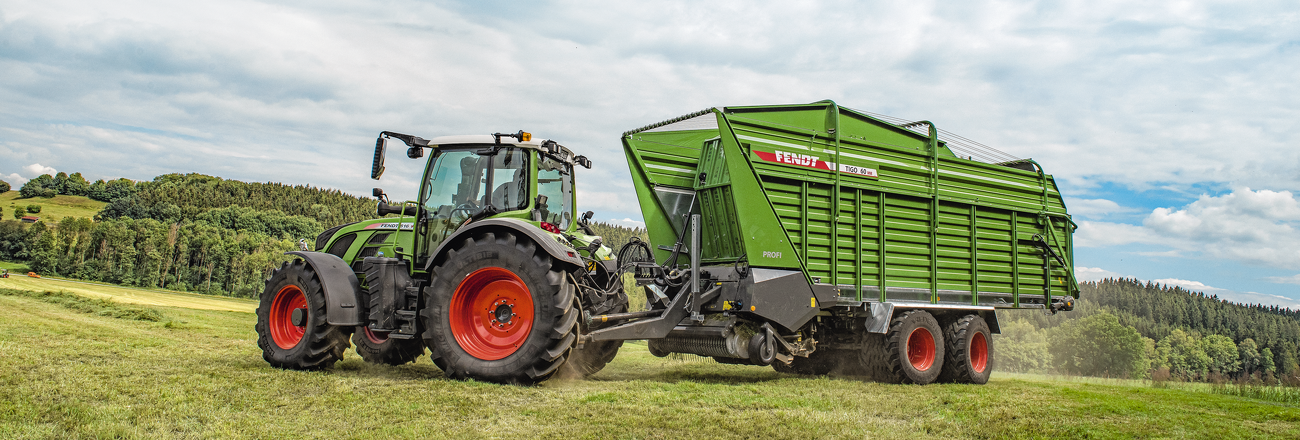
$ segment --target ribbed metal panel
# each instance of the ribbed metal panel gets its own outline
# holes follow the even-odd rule
[[[1045,303],[1045,286],[1053,296],[1077,293],[1067,268],[1072,264],[1072,230],[1063,201],[1050,175],[956,157],[946,146],[914,131],[826,103],[806,105],[727,108],[720,111],[718,129],[675,132],[642,132],[624,139],[634,174],[646,176],[649,184],[695,189],[705,221],[704,257],[711,263],[746,257],[754,267],[789,265],[784,253],[793,253],[811,283],[839,286],[841,294],[860,300],[916,301],[1009,306]],[[1037,234],[1067,258],[1065,265],[1049,260],[1050,272],[1044,273],[1045,254],[1034,238]],[[647,213],[652,240],[658,241],[670,234],[656,233],[657,224],[667,224]],[[774,230],[782,234],[763,236],[755,232]],[[702,171],[707,176],[703,182],[696,180]],[[741,187],[757,189],[739,193]]]

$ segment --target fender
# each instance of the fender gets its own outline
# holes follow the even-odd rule
[[[482,232],[505,229],[523,234],[537,244],[553,258],[580,267],[582,263],[577,251],[566,247],[539,228],[525,221],[512,218],[494,218],[471,223],[468,227],[459,229],[451,236],[446,238],[432,254],[435,258],[430,258],[424,270],[431,271],[433,266],[443,257],[451,244],[459,242],[461,238]]]
[[[359,281],[352,269],[338,256],[322,252],[296,251],[284,253],[301,258],[315,271],[322,286],[326,302],[326,320],[330,325],[341,326],[357,326],[366,324],[362,319],[362,308],[358,306],[360,302],[360,288]]]

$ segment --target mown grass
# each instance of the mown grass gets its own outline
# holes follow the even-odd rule
[[[301,372],[272,369],[260,357],[251,313],[158,307],[166,322],[130,320],[79,312],[27,295],[0,295],[0,438],[106,438],[166,437],[223,438],[700,438],[723,437],[764,438],[1300,438],[1300,408],[1238,396],[1125,383],[1094,383],[1021,376],[996,377],[987,385],[898,386],[843,379],[795,377],[756,367],[722,365],[694,356],[661,359],[649,355],[643,343],[629,343],[609,367],[589,380],[552,380],[534,388],[448,380],[425,358],[411,365],[396,367],[366,365],[351,353],[331,371]]]
[[[60,305],[68,309],[80,312],[115,318],[156,322],[163,320],[163,316],[158,310],[151,308],[126,305],[102,298],[92,298],[61,291],[57,292],[49,291],[39,292],[0,288],[0,295],[9,296],[18,296],[32,298],[49,303]]]
[[[257,302],[251,299],[172,291],[163,289],[130,287],[90,281],[64,279],[48,276],[40,278],[33,278],[26,276],[26,268],[19,263],[7,263],[0,261],[0,267],[20,266],[10,269],[11,278],[0,278],[0,288],[36,291],[63,291],[88,297],[110,299],[117,302],[153,306],[168,306],[200,309],[251,312],[256,310]]]
[[[0,194],[0,207],[3,207],[3,219],[13,220],[13,210],[15,206],[24,208],[29,205],[41,205],[41,213],[28,213],[24,211],[24,215],[36,216],[47,222],[67,217],[78,217],[93,218],[107,203],[98,201],[81,196],[58,195],[53,198],[36,197],[25,199],[19,199],[20,194],[18,190],[13,190]]]

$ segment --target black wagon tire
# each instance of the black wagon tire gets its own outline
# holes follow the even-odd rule
[[[927,384],[936,381],[943,368],[945,348],[942,331],[936,319],[928,312],[921,310],[909,310],[899,314],[893,319],[884,339],[884,352],[885,367],[881,379],[890,383]]]
[[[412,362],[419,358],[425,351],[422,339],[402,339],[390,338],[387,332],[375,332],[364,326],[357,326],[353,332],[352,341],[356,348],[356,352],[368,363],[392,365],[401,365]]]
[[[805,357],[795,355],[789,365],[782,362],[772,362],[774,370],[781,373],[817,376],[848,371],[852,367],[847,363],[856,361],[855,357],[849,356],[842,350],[818,349]]]
[[[987,384],[993,369],[993,347],[990,328],[981,316],[971,314],[962,317],[945,328],[946,357],[939,380],[943,382],[981,384]]]
[[[347,328],[329,325],[326,319],[326,306],[324,294],[320,281],[314,270],[301,259],[283,264],[271,274],[260,297],[255,328],[258,334],[258,345],[262,349],[264,359],[274,367],[298,370],[316,370],[330,367],[342,357],[349,346]]]
[[[532,384],[543,381],[555,374],[565,362],[576,342],[580,312],[574,290],[566,275],[536,243],[510,232],[487,232],[466,239],[449,252],[433,270],[433,279],[426,291],[426,306],[422,312],[425,345],[430,349],[432,360],[452,379],[473,379],[499,383]]]

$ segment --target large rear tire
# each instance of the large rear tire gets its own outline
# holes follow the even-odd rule
[[[474,379],[500,383],[531,384],[545,380],[557,372],[572,350],[577,337],[579,310],[573,287],[564,272],[554,267],[550,256],[529,240],[508,232],[494,233],[489,232],[467,239],[450,252],[433,271],[433,281],[426,292],[428,296],[422,316],[426,331],[424,337],[435,364],[442,368],[448,377],[456,379]]]
[[[941,327],[932,315],[922,310],[908,310],[896,316],[884,338],[884,371],[880,371],[883,381],[894,383],[927,384],[934,382],[942,371],[945,349]]]
[[[313,370],[331,367],[334,363],[342,358],[349,345],[347,335],[343,328],[330,325],[326,322],[326,306],[323,290],[315,271],[301,259],[284,263],[268,279],[257,310],[256,330],[259,336],[258,344],[266,361],[275,367],[299,370]]]
[[[946,357],[939,380],[943,382],[985,384],[989,379],[993,368],[993,346],[988,325],[979,315],[965,315],[945,328]]]

